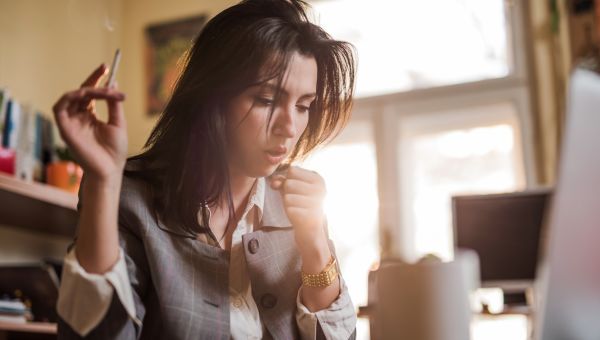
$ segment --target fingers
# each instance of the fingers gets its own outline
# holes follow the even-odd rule
[[[121,127],[124,127],[126,123],[124,116],[124,112],[122,106],[122,100],[107,100],[108,108],[108,124]],[[106,89],[116,93],[122,93],[118,91],[118,82],[115,80],[113,84],[110,88],[106,87]],[[124,93],[123,98],[124,100]]]
[[[275,174],[277,175],[272,175],[269,179],[271,187],[276,190],[282,189],[282,186],[286,179],[285,175],[279,174]]]
[[[126,122],[124,115],[124,111],[122,107],[122,100],[108,100],[108,124],[121,127],[125,127]]]
[[[293,207],[293,206],[287,208],[286,212],[288,215],[297,216],[306,216],[310,214],[311,212],[311,210],[306,208],[297,207]],[[318,225],[318,223],[315,223],[315,225]]]
[[[71,103],[75,101],[80,101],[92,99],[102,99],[110,101],[123,101],[125,98],[125,94],[121,92],[112,89],[102,88],[96,88],[89,87],[65,93],[57,102],[52,109],[56,112],[57,111],[63,110]]]
[[[97,99],[107,100],[109,104],[109,112],[111,104],[115,108],[120,108],[114,103],[123,101],[125,99],[125,95],[118,91],[112,89],[88,87],[65,93],[55,104],[53,107],[53,111],[56,117],[59,121],[67,117],[69,113],[75,113],[74,108],[80,107],[81,102]]]
[[[319,186],[325,187],[325,182],[323,179],[323,177],[314,171],[308,170],[295,166],[291,166],[284,171],[277,171],[272,175],[269,178],[271,182],[271,187],[274,189],[281,189],[282,185],[286,182],[293,180],[298,182],[290,182],[294,185],[293,183],[303,182],[308,183],[312,183]]]
[[[294,179],[287,178],[283,184],[283,191],[303,195],[313,195],[322,196],[324,193],[321,187],[312,183]]]
[[[293,194],[289,193],[283,195],[283,200],[286,207],[292,207],[308,209],[321,208],[322,206],[322,202],[320,199],[309,196],[297,194]]]
[[[107,73],[108,69],[106,65],[103,62],[99,67],[94,70],[82,84],[80,88],[93,87],[97,87],[99,83],[103,76]],[[80,111],[86,110],[94,113],[94,103],[92,99],[89,100],[83,101],[80,105]]]
[[[299,195],[314,199],[319,201],[323,199],[326,193],[325,184],[321,176],[315,172],[296,167],[290,167],[286,174],[276,173],[269,178],[270,184],[273,189],[281,191],[283,196],[290,194],[295,195]]]
[[[95,69],[81,85],[81,88],[92,87],[96,87],[100,81],[103,76],[107,73],[108,69],[108,68],[103,62],[99,67]]]
[[[281,164],[269,178],[269,182],[270,182],[272,188],[278,190],[286,179],[287,173],[290,166],[289,164]]]
[[[312,182],[317,182],[324,183],[322,178],[317,172],[309,170],[294,166],[292,166],[287,170],[286,179],[295,179]]]

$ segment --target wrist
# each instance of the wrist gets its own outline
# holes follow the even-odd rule
[[[122,183],[122,174],[117,174],[109,176],[98,176],[87,173],[85,175],[85,179],[82,183],[82,193],[85,200],[89,200],[92,197],[110,197],[111,201],[119,197]]]
[[[85,178],[84,185],[85,185],[96,190],[101,189],[120,189],[123,174],[121,169],[121,171],[116,171],[109,174],[97,174],[90,171],[85,173]]]
[[[300,252],[302,260],[302,272],[309,274],[317,274],[321,272],[327,265],[330,262],[332,255],[328,245],[327,239],[323,237],[318,240],[314,240],[314,242],[309,246],[305,246],[300,248]]]

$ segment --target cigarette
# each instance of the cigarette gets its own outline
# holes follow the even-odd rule
[[[110,70],[110,72],[106,85],[107,88],[112,88],[114,85],[116,79],[116,75],[117,71],[120,61],[121,54],[120,49],[117,49],[114,56],[112,64]]]

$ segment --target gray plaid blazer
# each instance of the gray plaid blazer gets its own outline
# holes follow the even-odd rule
[[[164,224],[151,210],[149,186],[142,181],[124,176],[122,185],[119,212],[119,241],[123,250],[134,297],[137,317],[143,322],[140,328],[129,318],[116,293],[103,321],[85,338],[100,339],[230,339],[230,320],[228,284],[229,255],[227,251],[199,241],[196,236],[185,232],[180,226]],[[301,285],[301,259],[295,245],[293,229],[285,213],[279,192],[273,190],[267,184],[263,217],[259,228],[243,236],[244,250],[251,282],[252,291],[262,320],[267,330],[266,338],[283,339],[296,339],[300,337],[295,318],[297,292]],[[335,312],[323,318],[318,315],[317,338],[325,338],[322,329],[328,326],[322,323],[334,323],[355,339],[355,314],[346,286],[341,279],[342,287],[341,294],[328,310]],[[58,319],[58,339],[81,339],[64,320]]]

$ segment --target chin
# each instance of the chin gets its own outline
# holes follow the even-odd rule
[[[248,176],[254,178],[267,177],[269,176],[277,169],[278,165],[269,165],[271,164],[260,167],[257,167],[249,170],[247,173]]]
[[[261,177],[267,177],[273,174],[278,167],[280,165],[272,165],[267,168],[266,167]]]

